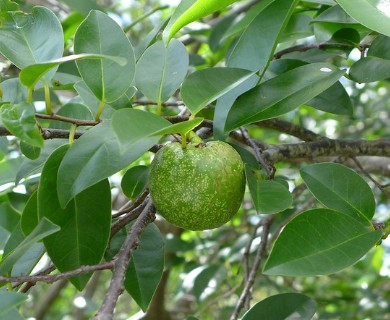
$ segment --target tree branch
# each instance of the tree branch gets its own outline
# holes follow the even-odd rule
[[[276,118],[272,119],[268,119],[263,121],[260,121],[253,124],[260,127],[274,130],[285,133],[292,136],[296,137],[304,141],[314,141],[326,138],[313,132],[303,127],[296,125],[293,123],[283,120]]]
[[[352,49],[356,47],[354,44],[344,43],[331,43],[326,42],[322,43],[306,44],[293,46],[282,50],[274,54],[273,59],[278,60],[276,59],[280,59],[283,55],[294,52],[303,52],[307,51],[311,49],[318,49],[333,48],[337,48],[346,49],[344,48]]]
[[[263,156],[265,160],[270,161],[274,163],[292,159],[312,158],[326,156],[343,156],[347,157],[368,156],[375,156],[390,157],[390,139],[386,138],[371,141],[363,140],[339,140],[325,139],[311,142],[277,145],[270,145],[268,149],[263,151]]]
[[[152,202],[149,198],[145,207],[139,217],[130,230],[118,254],[114,263],[114,271],[108,291],[105,296],[102,306],[94,317],[94,320],[112,320],[116,304],[119,297],[123,291],[123,286],[126,270],[128,266],[133,250],[138,247],[139,238],[146,226],[155,219],[155,214],[154,216],[155,209]]]
[[[0,283],[21,283],[26,282],[33,283],[40,282],[53,283],[62,279],[65,279],[82,274],[96,271],[101,270],[111,269],[114,267],[114,263],[112,262],[107,262],[95,265],[82,266],[82,267],[66,272],[54,275],[42,275],[20,276],[8,277],[0,276]]]
[[[51,115],[39,113],[35,113],[35,116],[38,118],[50,120],[54,120],[69,123],[74,124],[78,126],[94,126],[100,123],[99,121],[89,120],[82,120],[74,118],[67,117],[53,114]]]
[[[254,261],[247,280],[246,280],[244,289],[243,290],[236,305],[230,320],[237,320],[240,313],[245,304],[245,302],[250,296],[252,288],[254,284],[257,272],[260,266],[261,262],[263,256],[266,251],[270,227],[273,221],[274,217],[273,215],[269,215],[261,221],[261,223],[263,228],[261,237],[261,241],[258,247]]]

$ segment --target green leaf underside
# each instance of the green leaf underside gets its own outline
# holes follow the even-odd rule
[[[195,114],[203,108],[226,93],[238,86],[254,74],[253,72],[247,70],[235,68],[229,68],[217,67],[215,68],[204,69],[195,72],[185,79],[181,88],[181,96],[184,102],[193,115]]]
[[[215,108],[213,124],[213,132],[215,140],[224,140],[227,135],[224,131],[225,122],[231,107],[238,96],[251,89],[258,83],[259,77],[255,74],[246,80],[236,87],[225,94],[218,98]]]
[[[316,109],[331,113],[343,115],[353,115],[353,106],[350,98],[343,85],[338,81],[327,89],[306,103],[305,104]],[[278,75],[282,74],[287,71],[291,70],[304,65],[307,65],[308,63],[304,61],[291,59],[279,59],[271,62],[268,70],[269,71]]]
[[[60,166],[58,173],[58,194],[60,202],[63,208],[73,197],[86,188],[108,177],[122,169],[138,158],[145,152],[158,142],[160,136],[151,136],[154,132],[170,125],[170,122],[151,113],[135,109],[121,109],[114,112],[112,119],[104,121],[100,124],[90,129],[80,138],[75,142],[65,156]]]
[[[220,10],[237,1],[238,0],[198,0],[196,1],[190,1],[186,2],[184,11],[179,5],[178,10],[180,12],[178,16],[174,15],[175,20],[173,24],[169,24],[167,29],[163,32],[168,43],[171,39],[181,28],[190,23],[208,15],[216,11]]]
[[[386,60],[381,58],[375,57],[366,57],[359,60],[351,66],[349,74],[354,81],[359,82],[365,83],[377,81],[385,79],[390,78],[390,60]]]
[[[149,224],[144,231],[140,240],[140,248],[134,252],[128,268],[126,272],[126,276],[124,285],[126,290],[133,298],[143,311],[146,311],[149,305],[162,276],[164,268],[164,243],[159,230],[155,224]]]
[[[390,36],[390,20],[388,10],[388,4],[389,3],[375,0],[356,0],[352,1],[346,0],[337,0],[338,3],[350,16],[363,25],[369,28],[385,35]]]
[[[157,131],[152,134],[152,136],[159,136],[177,133],[179,133],[183,135],[189,132],[199,125],[201,124],[204,119],[205,118],[194,118],[194,119],[178,123],[173,124],[167,127]]]
[[[25,235],[29,235],[34,229],[38,223],[39,222],[38,217],[38,204],[37,191],[33,191],[35,192],[32,194],[27,202],[23,211],[21,219],[20,224],[21,229],[24,234]]]
[[[256,16],[243,33],[234,47],[228,58],[227,66],[241,68],[253,71],[260,71],[260,77],[262,75],[272,57],[280,36],[286,25],[295,7],[299,1],[297,0],[276,0],[271,3]]]
[[[25,159],[21,165],[16,175],[15,182],[17,185],[23,179],[35,174],[40,173],[44,164],[46,160],[53,151],[60,146],[67,142],[61,139],[55,139],[51,140],[45,141],[44,147],[41,150],[40,157],[34,160]]]
[[[41,77],[45,74],[50,70],[57,67],[61,64],[66,62],[79,60],[86,59],[108,59],[113,61],[122,66],[126,65],[127,61],[126,59],[121,57],[111,56],[99,54],[78,54],[67,56],[62,58],[30,65],[25,68],[20,72],[19,76],[20,82],[24,85],[28,87],[34,87]]]
[[[48,236],[60,230],[60,227],[54,224],[47,219],[42,219],[39,223],[34,229],[18,246],[2,259],[0,266],[0,275],[4,275],[10,272],[14,265],[27,251],[31,249],[31,247],[39,241]]]
[[[125,34],[117,23],[104,13],[97,11],[91,11],[87,17],[79,27],[76,33],[74,42],[74,50],[76,54],[88,53],[108,55],[126,59],[127,63],[124,67],[115,62],[107,59],[76,61],[80,74],[87,85],[100,101],[113,102],[123,95],[132,84],[135,73],[135,57],[133,49]]]
[[[133,167],[126,171],[126,172],[122,178],[121,183],[121,188],[123,192],[128,198],[133,199],[137,197],[142,191],[145,187],[148,182],[149,174],[149,167],[142,165],[137,166]]]
[[[241,320],[257,320],[261,319],[274,320],[296,319],[305,320],[311,320],[316,311],[317,305],[315,301],[304,295],[297,293],[284,293],[269,297],[257,303],[249,310],[245,313]]]
[[[352,170],[340,164],[330,163],[321,163],[307,166],[300,171],[302,177],[309,189],[318,200],[328,207],[335,210],[343,212],[350,215],[356,219],[367,225],[375,213],[375,199],[372,191],[368,184],[356,173]]]
[[[283,230],[276,241],[273,247],[269,257],[264,267],[264,273],[270,275],[303,276],[321,275],[334,273],[346,268],[356,262],[373,247],[382,236],[382,231],[369,231],[369,228],[365,226],[353,218],[345,214],[329,209],[314,209],[302,213],[292,220]]]
[[[266,8],[271,3],[276,0],[265,0],[258,3],[253,6],[247,11],[245,16],[240,20],[227,29],[221,40],[221,42],[227,41],[226,40],[226,39],[231,37],[236,36],[243,32],[258,14]]]
[[[12,291],[13,292],[5,291],[0,291],[0,316],[2,317],[4,316],[15,307],[23,303],[28,297],[28,295],[26,294],[21,293]]]
[[[180,86],[187,73],[189,61],[188,54],[184,45],[179,41],[174,39],[169,44],[167,48],[161,40],[155,43],[147,49],[140,58],[137,64],[136,78],[135,78],[137,87],[144,95],[153,101],[164,102],[168,100]]]
[[[296,68],[262,83],[244,94],[237,99],[230,110],[225,127],[225,131],[230,131],[244,125],[258,121],[276,117],[284,114],[309,101],[328,88],[332,85],[343,75],[344,71],[338,69],[335,66],[323,63],[313,63]]]
[[[253,202],[258,213],[263,213],[268,214],[280,212],[290,207],[292,203],[292,196],[288,189],[280,183],[276,181],[264,180],[259,180],[255,177],[255,173],[254,173],[247,164],[246,169],[246,175],[250,192],[252,197]]]
[[[29,144],[36,147],[42,148],[44,144],[44,141],[38,128],[35,117],[35,108],[33,104],[24,102],[14,105],[10,104],[6,104],[0,107],[0,118],[4,126],[14,135]]]
[[[38,190],[38,209],[39,219],[48,218],[61,227],[60,231],[44,239],[44,244],[48,254],[55,265],[62,272],[72,270],[80,267],[84,265],[92,265],[100,262],[106,249],[110,233],[111,217],[111,193],[109,183],[107,179],[103,180],[79,193],[65,208],[61,208],[57,195],[57,174],[58,168],[64,156],[69,149],[70,145],[64,145],[55,150],[46,162],[42,171],[41,179]],[[70,278],[73,285],[79,290],[83,289],[92,274],[85,274]]]

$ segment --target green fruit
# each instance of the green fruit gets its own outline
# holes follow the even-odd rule
[[[151,165],[149,186],[151,196],[157,210],[166,220],[175,225],[189,230],[202,230],[215,228],[227,223],[238,210],[241,204],[245,189],[245,180],[244,165],[238,153],[229,144],[219,141],[213,141],[205,144],[189,145],[183,149],[179,143],[175,142],[168,144],[157,152]]]

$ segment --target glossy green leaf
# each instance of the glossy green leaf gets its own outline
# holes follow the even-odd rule
[[[124,284],[126,290],[141,308],[144,312],[148,308],[155,291],[160,281],[164,268],[164,243],[159,230],[155,224],[149,224],[144,231],[140,240],[140,247],[133,252],[132,258],[128,267]]]
[[[370,57],[376,57],[385,59],[390,60],[390,37],[382,35],[378,35],[372,42],[368,51],[367,52],[367,56]]]
[[[2,100],[5,102],[9,102],[12,104],[17,104],[22,102],[27,101],[27,94],[28,96],[27,88],[23,86],[20,82],[18,78],[11,78],[1,82],[1,85],[3,93]]]
[[[352,80],[363,83],[373,82],[390,78],[390,60],[386,60],[381,58],[375,57],[366,57],[359,60],[351,66],[349,73]]]
[[[25,320],[25,318],[21,316],[21,315],[19,312],[17,307],[15,307],[8,310],[4,312],[6,313],[1,314],[2,320]]]
[[[54,68],[58,67],[60,64],[71,61],[77,61],[87,59],[107,59],[112,61],[116,63],[120,66],[125,66],[127,62],[126,58],[121,57],[111,56],[100,54],[90,54],[87,53],[83,54],[72,55],[49,61],[42,62],[30,65],[25,68],[20,72],[19,76],[21,83],[28,87],[33,88],[38,81],[49,71]]]
[[[309,24],[312,20],[310,16],[306,14],[302,13],[296,13],[291,16],[280,37],[279,42],[290,42],[309,37],[313,35],[312,26]]]
[[[148,183],[149,175],[149,166],[140,165],[131,168],[127,170],[122,178],[121,183],[121,187],[122,191],[128,198],[133,199],[137,197],[143,190]]]
[[[246,174],[248,185],[252,198],[255,207],[258,213],[263,213],[268,214],[277,213],[289,208],[292,203],[292,196],[288,189],[283,185],[280,182],[268,180],[261,180],[257,179],[256,174],[252,169],[247,166],[246,169]]]
[[[296,68],[262,83],[244,94],[237,99],[233,105],[228,115],[225,127],[225,131],[230,131],[246,124],[279,116],[289,112],[312,99],[332,85],[343,75],[344,71],[338,69],[335,66],[323,63],[313,63]]]
[[[112,124],[120,149],[122,153],[126,152],[135,145],[139,145],[141,141],[138,140],[149,137],[154,141],[157,136],[153,134],[161,130],[161,129],[171,125],[170,122],[152,113],[139,110],[123,109],[114,113],[112,117]],[[148,148],[143,151],[149,150]]]
[[[168,100],[180,86],[187,73],[189,61],[188,54],[184,45],[179,40],[172,40],[167,48],[162,41],[158,41],[151,46],[143,53],[138,62],[135,80],[137,88],[148,98],[153,101],[164,102]]]
[[[74,86],[75,89],[79,95],[83,103],[91,110],[92,114],[96,115],[98,112],[101,101],[97,98],[91,90],[84,81],[78,81]],[[101,120],[110,119],[114,110],[110,105],[106,104],[105,105],[103,111],[103,112],[100,117]]]
[[[111,120],[107,120],[89,130],[80,138],[74,143],[64,158],[59,169],[58,176],[58,189],[59,201],[63,207],[78,193],[117,172],[127,166],[158,142],[159,136],[149,136],[154,132],[169,125],[168,121],[151,113],[134,109],[121,109],[115,112]]]
[[[316,108],[316,109],[331,113],[345,115],[353,115],[353,106],[350,98],[344,87],[340,82],[337,82],[314,98],[306,103],[306,105]],[[307,64],[306,62],[300,60],[288,59],[280,59],[272,62],[267,70],[279,75],[285,72]]]
[[[195,72],[185,79],[182,85],[181,92],[181,96],[188,109],[194,114],[198,112],[203,108],[226,93],[238,86],[253,75],[254,73],[247,70],[232,68],[214,67],[216,68],[203,69]]]
[[[30,197],[26,204],[21,216],[20,225],[22,231],[23,231],[24,235],[29,235],[34,229],[37,225],[39,221],[38,218],[38,208],[37,191],[35,191]]]
[[[25,239],[26,238],[23,233],[20,227],[20,220],[17,225],[12,231],[4,247],[3,257],[5,257],[12,253]]]
[[[33,160],[38,158],[40,156],[41,148],[34,146],[32,146],[23,141],[20,141],[20,151],[28,158]]]
[[[27,294],[12,291],[8,291],[0,290],[0,317],[4,320],[3,316],[4,316],[13,309],[21,304],[26,300],[27,300],[28,296]]]
[[[306,105],[310,106],[316,109],[326,112],[342,115],[353,115],[353,107],[351,99],[348,94],[344,87],[340,82],[337,82],[331,86],[327,89],[306,103]]]
[[[259,14],[262,11],[271,3],[276,0],[264,0],[258,3],[257,3],[250,8],[242,18],[243,19],[238,19],[238,21],[228,28],[221,41],[225,41],[228,38],[236,37],[237,36],[245,30],[248,26]]]
[[[353,24],[357,24],[358,22],[349,16],[339,5],[335,5],[335,6],[330,7],[324,11],[312,20],[314,22],[326,22],[332,23]]]
[[[61,0],[61,2],[63,2],[69,6],[71,8],[85,15],[86,15],[92,10],[97,10],[104,11],[104,7],[100,6],[95,0],[85,0],[81,1],[77,0]]]
[[[352,1],[348,0],[337,0],[338,4],[353,18],[363,25],[373,30],[385,35],[390,36],[390,23],[388,1],[366,0],[356,0]]]
[[[2,228],[8,232],[11,233],[16,227],[21,217],[19,212],[14,209],[9,203],[5,202],[4,203],[0,203],[0,228]]]
[[[195,118],[190,120],[178,123],[172,124],[167,127],[157,131],[152,134],[154,136],[158,135],[160,136],[172,134],[176,133],[180,133],[181,135],[185,135],[203,122],[204,118]]]
[[[271,3],[258,14],[248,26],[239,39],[233,48],[228,58],[227,66],[241,68],[253,71],[260,71],[260,76],[262,76],[270,61],[278,43],[278,40],[297,4],[298,0],[278,0]]]
[[[132,106],[132,99],[137,92],[137,88],[134,86],[130,86],[126,92],[120,97],[116,100],[112,102],[109,103],[109,106],[114,109],[117,110],[124,108],[131,108]]]
[[[0,185],[6,184],[7,183],[14,182],[19,170],[20,169],[22,165],[23,159],[22,157],[17,157],[19,158],[14,158],[1,161],[0,162]]]
[[[247,311],[241,319],[242,320],[256,320],[260,319],[275,320],[291,320],[295,319],[304,320],[311,320],[316,312],[317,305],[315,301],[304,295],[297,293],[284,293],[271,296],[257,303]]]
[[[10,252],[1,260],[0,267],[0,275],[4,275],[11,271],[13,265],[29,250],[30,250],[33,245],[44,238],[60,230],[59,226],[56,225],[44,217],[34,229],[15,249]]]
[[[41,151],[39,158],[33,160],[29,159],[25,159],[24,162],[21,157],[14,160],[18,160],[19,164],[16,169],[16,173],[13,177],[13,181],[17,184],[23,179],[25,179],[32,175],[36,174],[41,172],[43,166],[46,160],[53,151],[61,145],[66,144],[68,140],[56,139],[45,141],[45,145]],[[1,163],[0,167],[1,168]]]
[[[370,231],[369,228],[349,215],[329,209],[314,209],[301,213],[285,226],[275,243],[268,259],[264,267],[264,273],[270,275],[307,276],[329,274],[337,272],[350,266],[355,263],[373,247],[379,240],[382,236],[382,230]]]
[[[23,102],[15,105],[10,104],[6,104],[0,107],[0,119],[5,127],[14,135],[29,144],[33,146],[41,148],[44,144],[44,141],[38,128],[35,117],[35,110],[34,105],[30,103]]]
[[[213,135],[216,140],[222,140],[226,139],[227,135],[224,130],[225,125],[228,114],[233,104],[237,97],[253,88],[259,81],[259,77],[255,74],[254,74],[235,88],[218,98],[215,108],[213,123]]]
[[[107,15],[99,11],[91,11],[87,17],[79,27],[75,35],[74,44],[74,50],[76,54],[88,53],[108,55],[126,59],[127,64],[122,66],[113,61],[106,59],[77,61],[77,66],[82,77],[87,85],[99,100],[108,102],[115,101],[125,93],[132,84],[135,72],[135,58],[133,49],[128,39],[118,24]]]
[[[41,259],[43,254],[44,254],[45,250],[44,246],[42,242],[37,242],[19,258],[12,268],[11,276],[18,276],[22,274],[30,274],[34,268],[38,263]]]
[[[216,11],[218,11],[237,1],[238,0],[198,0],[194,2],[192,1],[190,2],[194,3],[186,9],[183,13],[181,13],[173,23],[164,32],[168,44],[171,39],[180,29],[186,25],[210,14]],[[179,6],[180,13],[183,9]]]
[[[333,163],[320,163],[307,166],[300,170],[301,175],[307,186],[314,196],[326,206],[332,209],[346,213],[357,218],[363,218],[369,221],[373,216],[375,212],[375,199],[372,190],[362,177],[344,165]]]
[[[64,44],[62,28],[60,22],[54,13],[46,7],[37,6],[33,8],[32,13],[27,15],[19,11],[2,12],[2,20],[0,26],[0,52],[21,70],[29,65],[44,61],[50,60],[62,57]],[[45,75],[45,80],[49,80],[54,74],[55,70]]]
[[[106,179],[84,190],[75,197],[65,208],[61,208],[57,195],[57,175],[58,169],[63,158],[69,149],[69,145],[63,145],[54,151],[44,165],[38,190],[38,211],[39,219],[49,219],[61,227],[60,231],[44,239],[44,244],[49,256],[57,268],[62,272],[72,270],[80,267],[84,265],[92,265],[100,262],[107,246],[110,234],[111,216],[111,192],[109,183]],[[69,279],[78,290],[82,290],[90,278],[91,274],[83,274]]]

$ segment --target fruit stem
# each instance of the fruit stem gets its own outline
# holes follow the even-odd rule
[[[183,149],[185,149],[187,145],[187,135],[189,134],[184,134],[180,137],[182,138],[181,145]]]
[[[53,112],[51,102],[50,91],[49,84],[46,82],[44,82],[44,91],[45,99],[46,109],[46,113],[49,115],[53,114]]]
[[[194,144],[202,144],[205,142],[193,131],[189,131],[191,132],[187,133],[187,137],[193,145]]]

